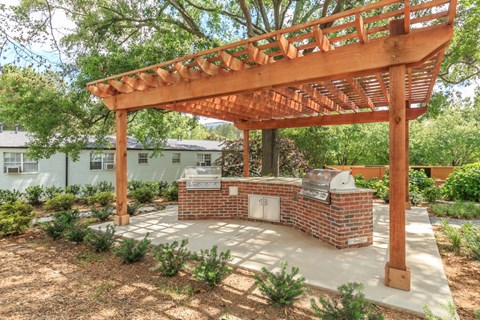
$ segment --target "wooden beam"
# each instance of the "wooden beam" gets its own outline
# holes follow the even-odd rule
[[[154,88],[164,85],[164,83],[162,79],[153,75],[154,74],[139,73],[138,76],[141,80],[143,80],[146,85],[146,86]]]
[[[322,31],[318,25],[314,25],[312,28],[314,38],[317,46],[321,52],[325,52],[336,49],[335,48],[332,44],[331,44],[329,40],[326,36]]]
[[[327,89],[330,93],[330,94],[334,96],[343,103],[343,105],[348,107],[356,112],[359,112],[360,110],[353,100],[352,102],[349,97],[342,91],[336,87],[336,86],[333,82],[329,81],[324,81],[320,83],[320,84]],[[345,111],[339,106],[340,110],[335,110],[340,113],[344,113]]]
[[[145,81],[141,79],[138,77],[133,77],[123,76],[122,79],[123,83],[127,85],[132,88],[132,92],[135,91],[141,91],[147,89],[148,87]]]
[[[218,75],[222,70],[221,68],[216,65],[212,63],[211,63],[205,59],[198,57],[196,58],[195,59],[195,63],[199,66],[202,71],[211,76]]]
[[[404,20],[403,18],[404,24],[404,31],[407,35],[410,31],[410,0],[404,0]]]
[[[298,56],[304,56],[299,52],[298,52],[297,48],[287,40],[283,34],[280,34],[277,38],[277,42],[280,49],[285,56],[290,59],[296,58]]]
[[[276,92],[292,100],[313,111],[317,113],[322,113],[323,115],[325,111],[325,107],[322,106],[315,101],[305,96],[299,92],[297,92],[293,89],[289,88],[278,88],[280,89],[275,89]]]
[[[264,129],[289,128],[319,126],[325,126],[347,124],[355,124],[381,122],[385,122],[389,121],[389,111],[376,111],[374,112],[366,112],[330,115],[322,116],[306,117],[287,119],[283,119],[259,121],[253,121],[235,122],[235,126],[240,130],[259,130]],[[421,108],[412,108],[407,111],[407,119],[412,120],[416,119],[427,111],[426,106]]]
[[[407,118],[406,114],[405,93],[405,65],[391,67],[389,71],[391,102],[389,112],[390,139],[389,146],[390,193],[389,204],[390,208],[389,221],[389,232],[390,236],[389,247],[389,260],[387,264],[389,270],[385,279],[385,285],[409,291],[410,285],[410,279],[402,281],[388,276],[390,269],[394,269],[398,271],[407,271],[405,242],[406,242],[405,223],[406,173],[406,169],[405,165],[406,161],[406,148],[405,144],[406,138],[406,124]]]
[[[357,93],[367,106],[368,107],[372,110],[374,110],[375,106],[369,97],[366,95],[364,90],[360,83],[355,79],[351,78],[347,78],[347,82],[352,89]]]
[[[243,163],[244,177],[249,177],[249,132],[248,130],[244,130],[243,133],[244,138],[243,141]]]
[[[129,216],[127,212],[127,110],[118,110],[115,112],[116,120],[116,141],[115,145],[116,149],[115,153],[116,161],[115,165],[116,167],[116,215],[114,218],[115,225],[124,225],[129,224]]]
[[[130,93],[134,91],[133,87],[121,81],[115,80],[110,80],[109,83],[111,86],[115,88],[118,92],[123,93]]]
[[[365,44],[354,44],[331,51],[325,52],[314,52],[297,59],[287,60],[235,72],[208,78],[193,82],[180,82],[175,85],[175,91],[170,87],[161,87],[142,92],[136,92],[104,98],[104,103],[112,110],[115,100],[118,108],[126,109],[148,105],[159,105],[176,101],[198,100],[203,98],[249,92],[274,87],[283,87],[296,84],[317,82],[322,79],[337,79],[357,75],[361,72],[376,72],[386,70],[390,65],[416,63],[438,49],[446,45],[453,35],[453,30],[451,26],[440,25],[428,30],[412,31],[410,34],[371,40]],[[294,69],[295,76],[291,76]]]
[[[377,72],[376,75],[377,82],[379,83],[383,96],[385,99],[388,106],[390,103],[390,97],[386,86],[384,80],[383,76],[381,72]]]
[[[368,36],[366,28],[365,28],[363,19],[360,14],[361,13],[357,13],[355,16],[355,25],[357,30],[357,34],[360,43],[366,43],[368,40]]]
[[[252,44],[250,42],[247,47],[247,50],[250,57],[256,64],[260,65],[264,65],[269,64],[275,61]]]
[[[218,55],[224,65],[230,69],[234,71],[237,71],[248,68],[249,66],[236,58],[229,54],[224,51],[220,51],[219,50]]]
[[[452,25],[453,24],[456,13],[457,4],[457,0],[450,0],[449,9],[447,24],[450,25]]]
[[[168,84],[174,84],[180,81],[179,77],[177,74],[173,74],[169,71],[166,70],[162,68],[158,68],[157,67],[156,72],[163,81]]]
[[[182,79],[187,80],[192,80],[199,79],[203,76],[201,72],[190,67],[188,67],[184,65],[179,62],[178,62],[174,64],[174,66],[176,70]]]

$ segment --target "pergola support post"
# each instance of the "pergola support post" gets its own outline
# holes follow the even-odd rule
[[[129,216],[127,212],[127,110],[115,110],[116,118],[116,190],[116,214],[114,217],[114,224],[120,226],[129,224]]]
[[[244,130],[243,133],[244,137],[243,144],[243,176],[245,177],[249,177],[249,130]]]
[[[408,118],[405,122],[405,153],[406,161],[405,159],[406,173],[406,177],[405,181],[406,187],[406,194],[405,198],[406,204],[406,209],[410,210],[411,208],[409,193],[409,121]],[[408,100],[406,103],[406,107],[409,108],[410,106]]]
[[[406,264],[406,235],[405,228],[406,222],[405,217],[406,205],[405,201],[407,188],[405,182],[407,177],[406,154],[406,114],[405,91],[405,65],[389,67],[390,80],[390,97],[389,120],[390,149],[389,155],[390,183],[389,236],[389,260],[386,264],[385,269],[385,285],[406,291],[410,291],[410,270]]]

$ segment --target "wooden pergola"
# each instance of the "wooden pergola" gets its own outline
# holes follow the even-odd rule
[[[407,0],[384,0],[316,20],[227,45],[88,83],[87,88],[93,94],[101,98],[106,106],[116,114],[116,187],[117,214],[114,223],[121,225],[130,223],[127,211],[127,171],[126,160],[127,112],[147,108],[157,108],[224,120],[233,122],[237,128],[244,130],[244,175],[248,177],[249,167],[248,143],[249,130],[380,122],[390,122],[390,226],[389,259],[385,268],[385,285],[405,290],[410,289],[410,271],[406,264],[405,241],[405,213],[408,194],[408,122],[425,113],[446,48],[453,35],[453,24],[457,0],[432,0],[413,5]]]

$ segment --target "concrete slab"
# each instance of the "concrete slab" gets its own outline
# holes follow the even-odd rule
[[[446,315],[439,302],[453,301],[427,212],[424,208],[417,208],[407,211],[407,263],[411,269],[411,292],[406,292],[386,287],[383,283],[384,266],[388,259],[388,205],[374,204],[374,244],[367,248],[337,250],[292,228],[266,223],[234,220],[218,221],[211,220],[195,221],[178,221],[176,208],[172,207],[167,210],[147,214],[131,218],[131,225],[117,227],[117,233],[122,236],[141,240],[147,232],[153,244],[163,243],[189,238],[189,250],[209,248],[217,244],[221,250],[232,250],[233,264],[258,271],[264,266],[270,269],[277,269],[282,261],[287,261],[290,266],[297,266],[309,284],[324,289],[336,291],[338,286],[347,282],[357,281],[364,284],[367,298],[377,303],[422,314],[422,306],[428,304],[437,315]],[[96,229],[105,228],[106,224],[91,226]]]

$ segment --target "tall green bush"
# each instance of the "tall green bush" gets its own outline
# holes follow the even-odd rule
[[[446,180],[444,186],[444,193],[447,199],[452,200],[458,200],[480,202],[480,162],[474,163],[455,168],[454,170]]]
[[[195,253],[191,256],[200,263],[193,269],[192,273],[195,278],[206,283],[210,288],[220,283],[226,275],[232,271],[226,264],[231,260],[231,255],[230,250],[223,252],[218,253],[218,246],[214,245],[210,250],[206,249],[199,252],[201,253]]]
[[[107,225],[106,230],[103,232],[100,230],[96,232],[89,230],[85,238],[85,241],[92,246],[93,249],[97,252],[102,252],[109,251],[113,246],[115,242],[115,226],[111,225]]]
[[[144,257],[148,250],[151,242],[148,238],[148,233],[144,239],[137,243],[134,239],[126,239],[122,240],[118,248],[115,249],[115,255],[121,259],[126,264],[133,263],[139,261]]]
[[[38,205],[42,196],[44,192],[44,188],[40,185],[36,185],[34,186],[30,186],[25,189],[25,197],[28,202],[32,205]]]
[[[22,196],[22,194],[19,190],[13,189],[11,190],[7,189],[3,189],[5,190],[0,190],[0,203],[13,202],[19,201]]]
[[[155,193],[149,188],[145,186],[143,186],[131,192],[130,191],[130,195],[136,202],[143,203],[151,202],[153,201],[155,197]]]
[[[174,276],[183,268],[187,261],[190,255],[190,253],[186,247],[188,243],[188,239],[183,239],[180,245],[177,241],[173,241],[171,244],[167,243],[158,245],[154,248],[153,255],[159,262],[158,269],[163,275],[168,276]]]
[[[72,207],[75,201],[75,196],[71,194],[58,194],[52,198],[48,199],[47,200],[45,204],[45,209],[49,211],[70,210]]]
[[[18,200],[14,202],[7,202],[1,205],[0,206],[0,237],[22,234],[29,226],[34,216],[33,211],[33,207],[24,201]]]

